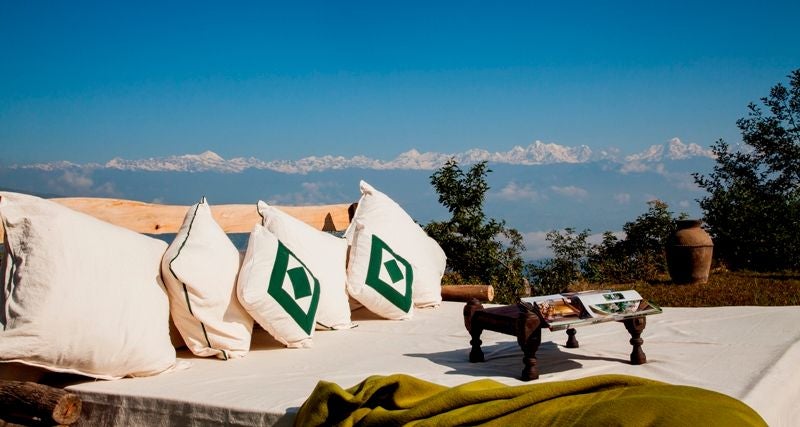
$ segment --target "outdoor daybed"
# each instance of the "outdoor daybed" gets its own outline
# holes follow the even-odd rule
[[[70,375],[45,374],[20,365],[0,364],[0,379],[32,379],[62,387],[82,398],[83,409],[78,425],[292,425],[299,408],[321,380],[349,388],[372,375],[405,374],[448,387],[487,378],[509,385],[531,384],[517,380],[521,366],[519,347],[513,337],[488,331],[482,335],[485,363],[469,363],[470,336],[463,324],[463,302],[445,301],[435,308],[418,309],[411,320],[395,321],[382,319],[363,308],[354,309],[351,319],[359,325],[352,329],[315,332],[313,348],[288,349],[262,329],[254,329],[250,351],[245,357],[231,360],[195,357],[186,349],[178,351],[178,369],[152,376],[105,381]],[[607,374],[623,374],[716,391],[741,400],[758,412],[770,426],[796,425],[800,419],[800,328],[800,307],[768,307],[664,308],[664,313],[651,317],[642,336],[648,363],[637,366],[629,365],[629,334],[616,321],[577,329],[581,348],[567,349],[565,333],[544,331],[537,356],[540,375],[535,384]],[[187,207],[160,207],[123,201],[94,200],[90,203],[66,199],[62,203],[143,232],[175,232]],[[320,229],[342,229],[347,224],[349,204],[319,209],[305,208],[292,212]],[[215,216],[226,231],[248,231],[259,218],[252,207],[217,207]],[[636,417],[636,413],[625,413],[620,418]],[[131,213],[123,216],[114,206]]]

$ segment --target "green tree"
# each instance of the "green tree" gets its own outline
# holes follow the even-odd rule
[[[520,255],[524,249],[520,233],[515,229],[506,227],[504,221],[486,218],[483,208],[486,194],[489,189],[486,177],[490,171],[485,161],[474,164],[467,172],[463,171],[452,157],[440,168],[431,175],[431,182],[439,197],[439,202],[448,209],[452,217],[446,221],[433,221],[425,226],[425,231],[440,244],[448,258],[447,265],[448,271],[456,273],[467,282],[479,282],[493,285],[495,289],[495,299],[499,302],[513,302],[526,287],[526,281],[522,273],[525,265]]]
[[[789,75],[789,88],[779,83],[761,101],[766,110],[752,102],[748,107],[748,116],[737,121],[737,125],[741,132],[744,148],[734,151],[724,140],[718,140],[712,147],[717,162],[710,175],[694,174],[695,182],[709,194],[699,201],[715,245],[715,256],[734,269],[748,269],[769,271],[800,268],[800,126],[800,68]]]

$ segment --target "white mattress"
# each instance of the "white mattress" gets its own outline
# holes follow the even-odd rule
[[[296,411],[321,379],[349,387],[374,374],[404,373],[445,385],[454,385],[489,376],[506,384],[523,384],[517,378],[522,369],[521,354],[514,337],[486,331],[482,337],[486,363],[468,363],[469,336],[463,325],[462,303],[446,302],[438,309],[418,310],[411,321],[384,321],[359,310],[354,314],[360,326],[352,330],[316,332],[312,349],[285,349],[262,330],[257,331],[250,353],[243,359],[227,361],[196,358],[185,352],[179,354],[179,360],[190,367],[152,377],[80,383],[67,388],[84,398],[83,425],[201,425],[222,423],[232,425],[290,425]],[[542,382],[611,373],[635,375],[677,384],[692,385],[721,392],[744,401],[760,413],[771,426],[797,425],[800,412],[800,306],[768,307],[666,308],[663,314],[648,317],[647,326],[642,336],[648,364],[637,366],[629,365],[630,337],[622,324],[614,322],[578,328],[579,349],[565,349],[566,333],[544,331],[538,357]]]

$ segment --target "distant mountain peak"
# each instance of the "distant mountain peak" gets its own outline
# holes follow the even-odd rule
[[[714,158],[713,152],[709,149],[706,149],[694,143],[685,144],[678,138],[674,137],[666,145],[653,145],[644,151],[639,153],[633,154],[625,157],[625,162],[658,162],[666,159],[673,160],[681,160],[693,157],[701,157]]]
[[[196,156],[199,158],[203,160],[204,161],[213,161],[220,162],[224,161],[224,159],[216,153],[212,151],[208,150]]]
[[[686,144],[682,143],[679,138],[672,138],[668,144],[668,157],[673,160],[686,159],[692,157],[700,157],[715,158],[713,151],[702,147],[694,143]]]

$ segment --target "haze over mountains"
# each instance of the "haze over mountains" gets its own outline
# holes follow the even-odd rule
[[[446,153],[407,151],[390,160],[373,159],[364,156],[346,157],[330,155],[292,160],[267,160],[252,158],[225,159],[213,152],[134,160],[114,158],[104,164],[59,162],[0,167],[0,187],[45,195],[114,197],[173,204],[191,204],[205,194],[211,203],[254,203],[260,199],[276,204],[293,205],[348,202],[358,200],[358,181],[364,179],[393,198],[422,224],[448,216],[430,185],[430,174],[452,156],[464,167],[475,162],[487,160],[492,171],[487,178],[491,187],[485,203],[487,216],[503,219],[526,235],[527,258],[534,259],[549,255],[543,241],[546,231],[565,227],[588,228],[595,232],[620,230],[621,226],[647,210],[647,201],[657,199],[667,202],[673,211],[699,217],[701,213],[695,201],[705,195],[693,183],[691,172],[707,173],[713,166],[713,155],[709,149],[674,138],[663,145],[655,145],[640,153],[622,154],[613,149],[593,151],[589,146],[570,147],[539,142],[501,152],[474,149],[459,153]]]

